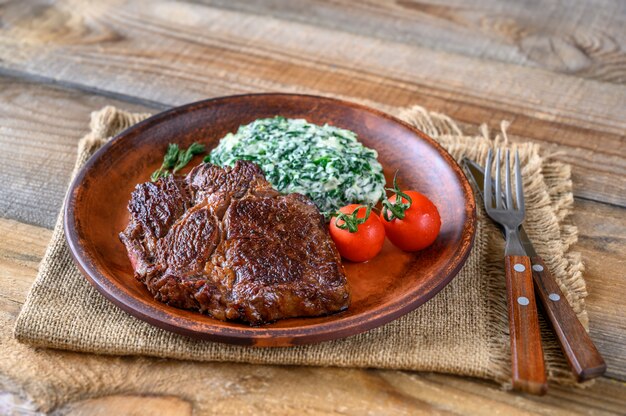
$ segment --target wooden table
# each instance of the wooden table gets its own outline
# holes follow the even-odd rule
[[[110,104],[132,110],[155,111],[204,98],[237,93],[275,91],[332,94],[370,102],[391,111],[414,103],[450,115],[472,130],[483,121],[496,130],[501,119],[510,120],[513,140],[534,140],[560,160],[571,164],[575,193],[575,220],[581,233],[575,248],[585,260],[591,335],[609,365],[606,376],[588,390],[553,387],[545,398],[501,391],[496,383],[436,374],[365,370],[323,369],[328,389],[345,384],[349,374],[354,386],[342,398],[316,400],[316,390],[304,388],[281,400],[281,379],[274,380],[276,397],[269,397],[262,409],[278,413],[288,408],[314,413],[364,413],[373,408],[387,410],[389,414],[438,412],[445,413],[624,413],[626,409],[626,273],[626,20],[626,2],[588,1],[547,2],[479,0],[472,3],[452,0],[429,1],[271,0],[256,3],[243,0],[199,0],[176,3],[160,0],[140,2],[0,1],[0,233],[0,312],[14,319],[33,279],[61,204],[75,155],[77,141],[87,130],[89,112]],[[71,404],[73,411],[94,412],[189,412],[191,407],[175,398],[113,396]]]

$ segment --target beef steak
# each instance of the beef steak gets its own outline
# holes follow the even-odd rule
[[[337,251],[327,231],[323,218],[313,203],[301,194],[281,195],[267,182],[258,166],[248,161],[240,161],[231,169],[204,163],[195,168],[184,178],[166,176],[155,183],[149,182],[137,185],[129,202],[130,222],[119,237],[126,247],[137,279],[143,282],[156,299],[176,307],[199,310],[221,320],[240,320],[255,325],[283,318],[324,315],[343,310],[349,306],[350,298],[346,277]]]

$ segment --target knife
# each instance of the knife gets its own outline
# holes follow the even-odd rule
[[[527,255],[531,260],[535,290],[538,297],[557,337],[569,365],[578,381],[585,381],[602,375],[606,370],[606,365],[602,357],[566,299],[544,261],[537,253],[522,225],[519,230],[523,247]],[[483,198],[484,171],[482,167],[468,158],[463,158],[462,164],[481,199]]]

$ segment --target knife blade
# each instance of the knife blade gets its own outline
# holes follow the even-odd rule
[[[558,285],[542,258],[538,255],[522,225],[520,226],[520,235],[523,247],[527,255],[531,260],[535,290],[555,333],[572,371],[579,381],[584,381],[602,375],[606,370],[606,364],[584,328],[578,319],[574,311],[565,298]],[[480,165],[468,158],[463,158],[461,163],[480,198],[484,200],[484,170]],[[504,235],[504,230],[500,226],[499,228]]]

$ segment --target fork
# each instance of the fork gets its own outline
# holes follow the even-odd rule
[[[525,217],[525,208],[521,172],[518,151],[515,155],[515,185],[517,208],[514,207],[511,183],[510,162],[510,153],[507,149],[505,156],[505,196],[502,195],[501,178],[501,152],[498,148],[495,160],[495,186],[492,182],[491,173],[493,153],[490,149],[485,166],[484,193],[484,204],[488,216],[504,228],[506,237],[505,256],[506,283],[512,360],[512,383],[514,389],[534,394],[544,394],[547,390],[546,374],[533,286],[531,263],[521,243],[519,229]]]

